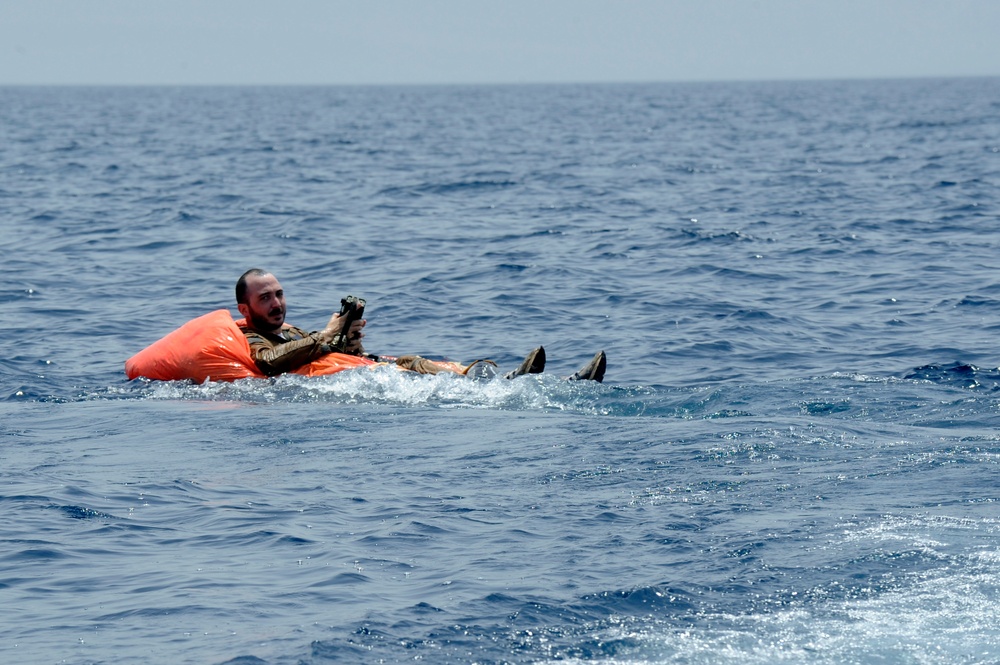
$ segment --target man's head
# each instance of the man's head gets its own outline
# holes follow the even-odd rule
[[[236,285],[236,297],[238,309],[252,328],[265,332],[276,332],[281,329],[285,316],[286,309],[283,289],[277,279],[271,274],[261,269],[255,268],[247,271],[239,279]]]

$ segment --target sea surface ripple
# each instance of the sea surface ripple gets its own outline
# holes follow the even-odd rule
[[[0,311],[22,338],[5,342],[0,365],[0,662],[285,664],[346,662],[521,663],[994,663],[1000,661],[998,470],[1000,459],[1000,278],[1000,78],[837,82],[411,87],[0,88]],[[316,330],[348,293],[367,298],[367,349],[468,361],[487,356],[509,370],[538,344],[548,351],[547,373],[506,382],[409,375],[385,369],[200,385],[125,379],[124,360],[189,319],[232,304],[235,278],[252,265],[275,271],[286,290],[291,323]],[[610,360],[605,384],[563,381],[601,348]]]

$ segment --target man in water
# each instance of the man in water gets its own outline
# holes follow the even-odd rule
[[[322,356],[335,351],[356,355],[365,355],[361,341],[366,320],[360,319],[353,322],[344,339],[341,333],[345,320],[338,314],[332,315],[324,328],[315,332],[308,332],[285,323],[286,303],[283,289],[274,275],[258,268],[247,270],[239,279],[235,291],[238,309],[245,318],[245,323],[240,327],[250,344],[251,354],[262,373],[273,376],[294,370]],[[414,355],[398,357],[393,361],[402,368],[425,374],[450,372],[468,375],[480,373],[492,376],[491,361],[477,361],[468,366],[457,366],[450,363],[439,363]],[[542,372],[545,364],[545,351],[539,346],[529,354],[518,368],[506,374],[504,378],[512,378],[525,374]],[[605,353],[601,350],[589,364],[568,379],[603,381],[606,365]]]

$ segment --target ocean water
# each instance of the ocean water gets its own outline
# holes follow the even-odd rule
[[[1000,78],[832,82],[454,87],[210,88],[0,88],[0,306],[7,329],[0,369],[0,663],[169,663],[261,665],[343,663],[1000,663],[1000,275]],[[347,293],[367,298],[367,349],[468,361],[488,356],[508,370],[539,343],[548,351],[547,373],[505,382],[407,375],[386,369],[200,385],[125,379],[124,360],[189,319],[232,304],[236,276],[253,265],[274,271],[287,291],[290,323],[318,329]],[[609,355],[606,383],[562,381],[600,349]]]

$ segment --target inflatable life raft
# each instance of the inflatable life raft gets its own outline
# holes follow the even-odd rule
[[[231,381],[247,378],[266,378],[252,359],[248,341],[227,310],[217,310],[188,322],[131,357],[125,362],[125,371],[129,379],[143,377],[154,380],[192,380],[198,383],[209,381]],[[327,375],[349,369],[377,364],[370,359],[341,353],[331,353],[301,367],[292,373],[308,376]]]

